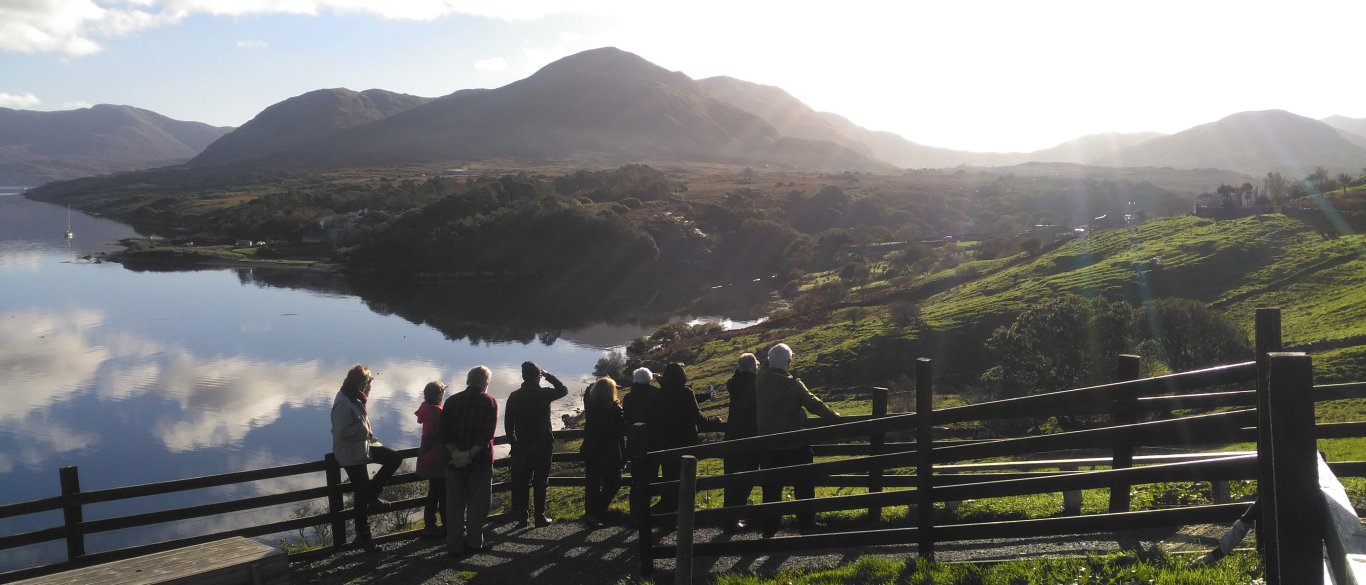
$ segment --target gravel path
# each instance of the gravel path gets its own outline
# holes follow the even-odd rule
[[[553,583],[557,585],[587,585],[610,584],[636,579],[638,563],[635,552],[636,532],[619,526],[591,529],[578,522],[563,521],[544,528],[518,528],[512,523],[492,524],[488,551],[453,559],[446,554],[443,539],[416,539],[413,533],[382,538],[377,553],[349,550],[291,563],[294,583],[328,585],[372,583],[413,584],[508,584]],[[1171,531],[978,541],[939,544],[936,557],[938,561],[995,560],[1127,550],[1149,550]],[[704,576],[728,572],[767,574],[793,567],[834,567],[869,555],[914,558],[913,544],[784,554],[696,559],[693,570],[699,582]],[[760,538],[757,531],[724,536],[719,529],[709,528],[697,530],[696,541]],[[671,559],[656,561],[656,583],[673,583],[673,563]],[[663,534],[666,543],[672,543],[672,533]],[[779,538],[797,533],[781,532]]]

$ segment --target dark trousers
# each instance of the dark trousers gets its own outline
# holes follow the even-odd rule
[[[590,516],[599,520],[603,520],[611,503],[618,493],[622,483],[621,463],[620,459],[599,457],[585,459],[585,465],[586,485],[585,490],[585,513]]]
[[[531,446],[519,445],[512,455],[511,489],[512,509],[514,515],[520,514],[520,518],[525,518],[528,511],[528,487],[534,494],[534,510],[537,515],[544,514],[547,488],[553,450],[553,443]]]
[[[781,450],[770,450],[761,452],[759,463],[761,469],[767,469],[813,463],[813,454],[809,445],[800,448]],[[765,482],[762,489],[764,503],[782,501],[782,491],[785,484],[777,482]],[[810,499],[814,497],[814,482],[808,478],[793,481],[795,499]],[[776,532],[781,520],[780,515],[770,515],[764,519],[764,532]],[[809,528],[815,525],[814,513],[798,514],[800,528]]]
[[[727,456],[724,461],[724,473],[728,475],[741,472],[757,470],[759,468],[758,453],[750,452],[736,455]],[[749,496],[754,486],[748,483],[726,486],[724,493],[724,507],[744,506],[748,503]],[[741,519],[737,514],[732,521]]]
[[[382,466],[372,480],[368,473],[368,464],[343,466],[354,489],[353,506],[355,532],[358,539],[365,540],[372,538],[368,521],[368,508],[375,498],[378,498],[384,487],[400,465],[403,459],[398,453],[391,449],[381,446],[374,446],[370,448],[371,461]]]
[[[439,512],[444,523],[447,517],[445,477],[429,479],[428,488],[425,499],[423,515],[425,528],[430,530],[437,527],[436,517]]]
[[[663,489],[660,493],[660,500],[654,507],[662,512],[672,512],[678,509],[678,486],[674,485]],[[665,482],[678,481],[680,473],[681,458],[671,458],[659,462],[660,480]]]

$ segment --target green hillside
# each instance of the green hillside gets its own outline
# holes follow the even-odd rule
[[[911,372],[913,358],[923,355],[936,358],[936,371],[969,386],[994,360],[983,344],[994,329],[1011,322],[1021,311],[1066,293],[1126,301],[1134,305],[1165,297],[1183,297],[1201,301],[1234,320],[1251,338],[1255,307],[1281,306],[1286,348],[1312,353],[1319,382],[1366,380],[1366,239],[1363,234],[1326,238],[1304,223],[1278,214],[1218,222],[1189,216],[1155,220],[1136,227],[1097,232],[1031,258],[1022,254],[1004,260],[972,261],[970,251],[958,266],[931,272],[887,278],[875,273],[871,282],[851,289],[842,302],[808,311],[788,310],[763,326],[679,347],[671,357],[688,362],[695,377],[705,382],[724,380],[740,351],[756,351],[782,340],[798,350],[794,369],[821,385],[885,384]],[[919,319],[897,317],[898,303],[918,305]]]

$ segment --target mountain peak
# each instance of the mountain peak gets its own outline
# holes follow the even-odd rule
[[[681,89],[685,87],[694,92],[694,80],[679,72],[671,72],[635,54],[613,47],[604,47],[584,51],[564,57],[546,65],[524,81],[532,84],[549,83],[559,83],[567,79],[581,80],[612,78],[635,78],[641,80],[660,83]]]

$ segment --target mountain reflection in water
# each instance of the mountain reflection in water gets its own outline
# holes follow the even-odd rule
[[[425,382],[441,378],[458,387],[469,367],[484,363],[494,371],[490,392],[501,401],[520,383],[520,362],[531,359],[581,389],[604,348],[620,345],[673,319],[712,315],[744,319],[761,315],[770,293],[761,286],[709,288],[658,283],[623,283],[612,287],[472,284],[411,287],[355,282],[337,274],[307,270],[211,269],[191,271],[133,271],[113,263],[82,263],[78,256],[107,249],[110,238],[133,237],[132,229],[108,220],[73,213],[76,246],[63,238],[66,209],[11,196],[0,198],[0,373],[0,505],[59,495],[58,467],[78,465],[83,490],[118,487],[317,460],[330,449],[328,410],[347,367],[361,362],[380,372],[372,392],[371,417],[381,441],[398,448],[416,446],[420,429],[413,416]],[[300,477],[88,506],[85,518],[97,519],[271,493],[319,484],[322,478]],[[90,552],[255,523],[293,511],[289,507],[89,536]],[[63,558],[61,541],[0,554],[0,570]],[[5,519],[0,537],[61,524],[60,512]],[[577,391],[554,404],[556,415],[580,408]]]

